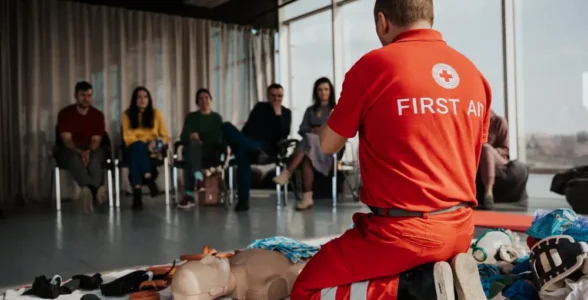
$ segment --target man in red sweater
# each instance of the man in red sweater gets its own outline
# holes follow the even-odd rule
[[[103,185],[104,171],[102,164],[106,153],[100,148],[105,130],[105,122],[103,113],[92,106],[93,100],[93,89],[90,83],[83,81],[76,84],[74,91],[75,104],[68,105],[59,112],[57,126],[60,140],[56,155],[57,161],[60,166],[69,170],[73,178],[81,189],[79,202],[84,211],[89,212],[93,211],[93,199],[102,204],[107,196]]]
[[[353,216],[354,227],[327,244],[309,261],[296,281],[291,296],[292,300],[333,299],[407,299],[403,295],[413,294],[410,289],[423,293],[431,291],[433,296],[423,295],[422,299],[454,300],[454,282],[460,300],[485,300],[475,262],[466,254],[473,236],[472,207],[477,206],[475,179],[482,146],[487,140],[491,101],[490,85],[470,60],[446,44],[439,32],[432,29],[434,15],[433,0],[376,0],[374,13],[377,34],[383,46],[363,56],[346,74],[340,98],[327,124],[320,130],[321,148],[326,153],[337,153],[347,140],[359,133],[359,161],[363,185],[360,200],[371,208],[371,214],[357,213]],[[407,286],[405,281],[415,277],[426,276],[427,271],[433,278],[428,285],[422,286],[428,280],[418,280]],[[452,259],[453,271],[446,262]],[[407,276],[407,271],[419,273]]]

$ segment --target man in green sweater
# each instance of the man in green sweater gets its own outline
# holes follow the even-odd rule
[[[199,110],[188,114],[185,119],[181,135],[181,140],[183,144],[183,158],[186,164],[184,170],[185,194],[178,207],[183,208],[187,208],[195,206],[195,200],[194,196],[195,189],[200,190],[203,186],[203,181],[204,177],[203,172],[205,162],[214,162],[218,159],[216,156],[222,149],[222,133],[221,129],[222,121],[222,117],[217,113],[212,111],[212,97],[208,89],[199,89],[196,94],[196,103]]]

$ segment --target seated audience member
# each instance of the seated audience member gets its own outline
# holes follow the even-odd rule
[[[161,151],[168,142],[168,136],[163,117],[160,111],[153,107],[153,102],[150,92],[144,87],[137,87],[133,92],[131,102],[129,107],[124,113],[122,119],[122,129],[123,139],[125,144],[124,157],[129,170],[129,179],[130,183],[133,188],[133,210],[142,210],[142,184],[148,185],[152,198],[158,194],[158,189],[155,183],[151,167],[151,158],[163,159],[166,154]]]
[[[90,83],[83,81],[77,83],[74,90],[75,103],[65,107],[58,113],[57,128],[64,147],[57,149],[56,158],[61,165],[66,167],[75,181],[81,189],[79,202],[86,212],[91,212],[92,202],[104,203],[106,193],[103,184],[104,172],[102,164],[105,158],[105,153],[100,147],[105,130],[105,121],[103,113],[92,106],[93,100],[93,89]]]
[[[528,198],[526,187],[529,171],[527,166],[521,162],[517,161],[509,161],[509,148],[508,125],[506,119],[497,115],[492,110],[490,120],[488,142],[483,145],[477,179],[477,197],[481,207],[485,209],[493,209],[494,203],[516,203],[526,207]]]
[[[290,177],[298,166],[302,165],[303,181],[303,194],[302,201],[298,203],[296,208],[299,210],[304,210],[313,206],[313,194],[312,189],[315,169],[327,177],[333,165],[333,156],[323,153],[320,148],[320,142],[317,134],[320,127],[326,123],[335,105],[335,95],[332,83],[328,78],[323,77],[318,79],[315,83],[313,89],[313,105],[306,110],[298,132],[303,138],[301,142],[296,149],[289,165],[281,174],[273,179],[274,182],[281,185],[287,184]]]
[[[281,140],[287,138],[290,133],[291,121],[291,111],[282,105],[283,93],[283,89],[281,85],[277,84],[272,84],[267,88],[268,98],[268,102],[258,102],[251,112],[246,123],[241,132],[231,123],[224,123],[222,127],[224,137],[230,146],[235,156],[237,165],[238,202],[235,208],[236,211],[245,211],[249,209],[249,193],[251,182],[251,164],[258,163],[263,164],[268,162],[269,156],[277,154],[277,143]]]
[[[203,162],[213,160],[222,146],[222,117],[217,113],[212,111],[212,97],[208,89],[199,89],[196,94],[196,103],[198,107],[198,111],[190,113],[186,116],[181,135],[181,140],[183,144],[183,158],[186,164],[184,169],[185,191],[185,195],[177,207],[186,208],[195,205],[194,193],[195,187],[200,190],[203,186],[204,175],[203,172]]]

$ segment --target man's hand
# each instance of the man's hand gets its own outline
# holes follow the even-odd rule
[[[90,160],[90,150],[85,150],[80,152],[81,157],[84,167],[88,167]]]
[[[148,148],[149,152],[153,153],[155,148],[155,143],[156,145],[155,141],[150,141],[149,146],[148,144]]]
[[[273,102],[272,104],[274,111],[277,116],[281,116],[282,112],[282,107],[281,103],[277,102]]]
[[[193,132],[190,137],[193,140],[200,141],[199,135],[198,132]]]

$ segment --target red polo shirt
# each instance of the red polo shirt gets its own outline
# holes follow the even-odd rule
[[[338,134],[351,139],[359,131],[359,161],[363,185],[361,199],[365,204],[382,208],[395,208],[426,212],[456,205],[461,202],[469,202],[477,206],[475,180],[482,144],[487,141],[491,101],[491,92],[489,84],[470,60],[446,44],[439,32],[432,30],[412,30],[400,34],[393,43],[364,55],[346,74],[340,99],[328,122],[328,126]]]

